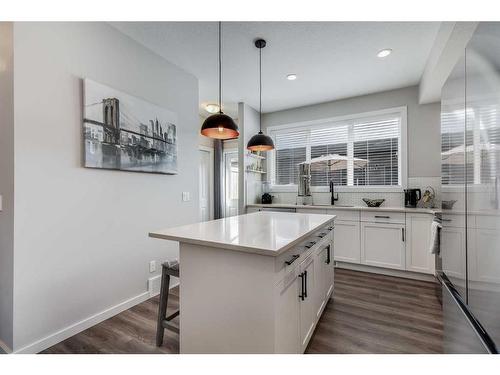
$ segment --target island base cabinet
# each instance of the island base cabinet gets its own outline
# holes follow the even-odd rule
[[[315,266],[313,257],[312,255],[302,262],[300,269],[301,273],[299,276],[301,283],[301,292],[299,298],[300,332],[299,330],[300,338],[300,353],[304,352],[306,348],[310,338],[312,335],[316,321],[315,300],[314,296],[315,294]]]
[[[276,353],[286,354],[293,353],[300,353],[299,342],[299,327],[300,323],[299,308],[299,301],[302,285],[301,280],[298,276],[300,272],[298,268],[287,275],[277,286],[275,299],[277,303],[275,319],[276,323],[276,336],[275,347]]]
[[[180,243],[180,353],[225,353],[304,353],[333,287],[333,256],[331,242],[331,229],[329,228],[318,232],[330,232],[327,237],[314,235],[308,243],[316,244],[302,252],[297,260],[289,265],[281,279],[277,280],[278,271],[276,265],[278,257],[232,251],[199,245]],[[290,260],[290,255],[285,253],[284,259]],[[296,249],[290,249],[293,255]]]
[[[362,223],[361,231],[362,235],[361,242],[361,263],[374,266],[404,270],[406,266],[405,261],[405,226],[400,224],[372,223]]]

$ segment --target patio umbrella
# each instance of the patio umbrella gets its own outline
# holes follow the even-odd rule
[[[466,147],[463,145],[459,145],[447,151],[441,153],[442,161],[448,164],[455,164],[462,165],[465,161],[465,153],[470,154],[467,157],[468,161],[472,161],[474,155],[470,155],[475,151],[474,145],[469,145]],[[496,144],[488,143],[482,143],[478,145],[479,151],[483,152],[492,153],[500,151],[500,146]]]
[[[311,171],[323,171],[328,170],[333,171],[347,169],[348,165],[348,157],[343,155],[333,154],[329,154],[314,158],[313,158],[308,162],[304,162],[299,164],[311,164]],[[354,168],[363,168],[368,164],[368,160],[359,158],[353,158],[353,164]]]

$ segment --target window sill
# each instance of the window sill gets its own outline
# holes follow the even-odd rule
[[[400,186],[335,186],[335,192],[342,193],[355,193],[359,192],[370,193],[403,193],[404,188]],[[274,185],[270,187],[271,193],[297,193],[298,189],[297,185]],[[320,187],[311,187],[311,193],[329,193],[329,187],[324,186]]]

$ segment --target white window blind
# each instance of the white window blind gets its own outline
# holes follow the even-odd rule
[[[338,159],[346,158],[341,167],[335,167],[313,168],[311,175],[311,186],[328,186],[331,179],[336,185],[351,186],[401,186],[400,156],[402,115],[399,111],[373,117],[355,117],[337,122],[328,122],[300,127],[291,128],[281,127],[270,130],[270,135],[274,138],[276,148],[272,159],[271,180],[274,186],[297,184],[298,170],[298,163],[327,155],[339,155]]]
[[[393,186],[399,184],[398,159],[400,128],[400,119],[395,117],[384,119],[360,122],[353,125],[354,151],[354,158],[366,160],[366,164],[359,168],[354,168],[353,186]]]
[[[330,124],[329,126],[320,128],[314,128],[310,130],[311,158],[314,158],[330,154],[336,154],[344,156],[347,156],[349,126],[348,124]],[[311,173],[311,186],[327,186],[332,179],[336,185],[347,185],[348,180],[347,175],[347,169],[331,171],[327,169],[323,170],[315,170],[313,169]]]
[[[306,145],[307,131],[303,130],[299,130],[276,134],[274,138],[275,146],[276,164],[275,183],[279,185],[296,185],[298,182],[298,164],[306,160]]]

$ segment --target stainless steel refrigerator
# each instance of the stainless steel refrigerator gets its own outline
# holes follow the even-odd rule
[[[442,89],[441,113],[442,167],[442,187],[441,192],[443,201],[441,243],[438,259],[438,275],[442,284],[443,319],[444,325],[444,353],[497,353],[500,346],[500,157],[500,23],[480,23],[457,64]]]

